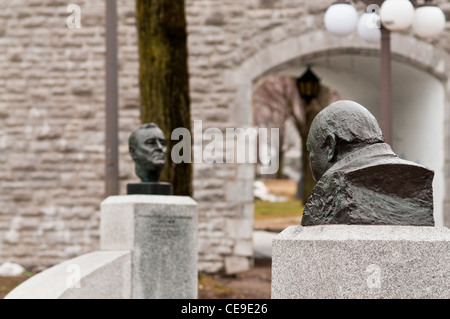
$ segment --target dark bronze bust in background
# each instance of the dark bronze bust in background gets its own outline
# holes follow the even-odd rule
[[[135,163],[135,167],[136,175],[140,178],[142,182],[156,182],[159,180],[160,174],[166,163],[166,141],[163,133],[159,127],[152,123],[141,126],[131,134],[129,141],[129,151],[132,158]]]
[[[169,195],[171,192],[171,185],[168,183],[159,183],[160,174],[167,162],[167,152],[165,136],[161,129],[155,123],[149,123],[141,126],[133,132],[129,138],[129,152],[135,164],[135,171],[137,176],[141,179],[141,183],[128,184],[127,190],[129,194],[148,194]]]
[[[384,138],[375,118],[366,108],[352,101],[338,101],[323,109],[316,117],[311,126],[307,142],[307,148],[310,155],[310,162],[314,178],[318,182],[306,204],[301,224],[307,226],[326,224],[408,225],[423,226],[434,226],[432,184],[434,172],[418,164],[401,159],[394,153],[389,145],[384,143]]]

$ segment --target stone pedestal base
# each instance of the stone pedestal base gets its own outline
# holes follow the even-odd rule
[[[273,240],[272,253],[272,298],[286,299],[291,298],[438,298],[450,299],[450,230],[446,228],[403,226],[382,226],[328,225],[307,227],[295,226],[288,227]]]
[[[101,204],[101,250],[129,250],[133,252],[132,261],[132,277],[131,288],[132,299],[197,299],[198,288],[197,257],[197,203],[189,197],[175,196],[154,196],[128,195],[126,196],[111,196]]]

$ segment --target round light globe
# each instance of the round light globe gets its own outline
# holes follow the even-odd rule
[[[446,22],[445,16],[441,9],[435,6],[423,6],[416,10],[413,22],[413,29],[415,34],[422,38],[433,38],[437,36],[444,30]]]
[[[400,31],[408,29],[412,24],[414,17],[415,10],[413,4],[408,0],[385,0],[381,6],[380,13],[381,21],[384,26],[388,29],[392,31]]]
[[[327,10],[324,17],[324,21],[327,31],[337,36],[343,37],[348,35],[352,33],[355,29],[357,25],[358,21],[358,14],[355,8],[349,4],[343,3],[338,3],[330,6]]]
[[[376,13],[365,13],[359,18],[358,26],[357,30],[360,37],[364,40],[370,43],[379,43],[381,38],[380,23],[380,16]]]

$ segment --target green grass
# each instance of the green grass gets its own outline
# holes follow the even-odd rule
[[[292,201],[280,202],[256,201],[255,204],[255,219],[263,218],[284,217],[294,217],[302,215],[303,210],[303,206],[302,201],[298,200],[290,200]]]
[[[214,276],[203,274],[199,274],[198,285],[199,283],[199,294],[202,299],[220,298],[224,298],[226,299],[238,295],[242,298],[241,293],[235,290],[230,287],[224,285],[214,279]]]

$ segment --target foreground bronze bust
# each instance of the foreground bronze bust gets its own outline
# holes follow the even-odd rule
[[[307,142],[307,149],[310,155],[310,162],[314,178],[318,182],[305,206],[301,225],[306,226],[329,224],[392,225],[434,226],[432,184],[434,172],[420,165],[399,158],[385,142],[376,120],[368,110],[359,104],[352,101],[338,101],[323,109],[316,117],[311,126]]]

